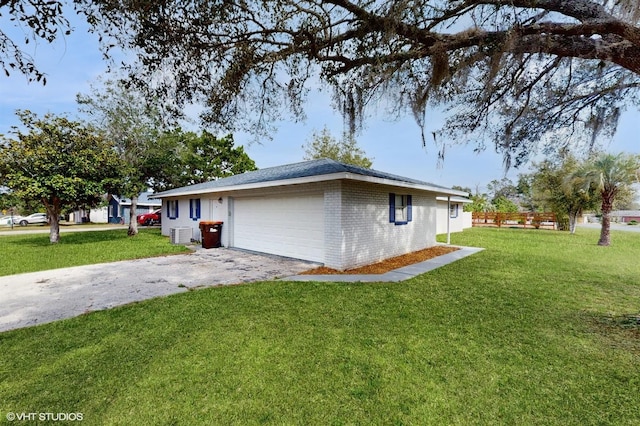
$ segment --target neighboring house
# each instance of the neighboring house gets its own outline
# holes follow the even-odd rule
[[[627,223],[633,220],[640,223],[640,210],[618,210],[616,211],[612,211],[610,214],[611,221],[615,223]],[[583,215],[583,223],[596,223],[601,221],[600,217],[593,213]]]
[[[109,194],[107,197],[108,205],[97,209],[92,209],[90,213],[90,220],[94,223],[129,223],[131,207],[131,199],[126,198],[122,198],[118,196]],[[144,192],[139,194],[136,212],[136,215],[151,212],[161,207],[162,203],[161,200],[149,198],[154,193],[148,192]]]
[[[252,171],[222,179],[166,191],[153,195],[163,200],[162,235],[171,235],[171,228],[191,227],[193,239],[201,239],[199,221],[223,221],[221,240],[223,246],[233,247],[318,262],[332,268],[345,269],[375,262],[435,245],[437,229],[436,196],[467,196],[467,193],[408,178],[340,163],[329,159],[322,159]]]
[[[631,222],[633,220],[640,222],[640,210],[620,210],[618,211],[613,211],[610,216],[613,220],[625,223]]]
[[[472,200],[465,197],[455,196],[449,197],[437,197],[437,234],[442,234],[458,232],[462,232],[464,229],[472,227],[472,213],[463,211],[464,204],[472,203]]]

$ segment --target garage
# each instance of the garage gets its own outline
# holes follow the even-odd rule
[[[435,245],[437,228],[437,196],[467,196],[463,192],[396,175],[337,162],[329,159],[319,159],[257,170],[162,192],[154,196],[163,200],[162,234],[169,236],[173,229],[185,227],[192,230],[196,240],[200,237],[199,223],[203,221],[223,221],[220,237],[221,245],[321,263],[328,267],[343,270],[372,263]],[[401,212],[406,220],[396,220],[396,212]]]
[[[244,249],[324,263],[324,197],[322,193],[298,195],[293,196],[265,197],[235,198],[233,205],[233,246]]]

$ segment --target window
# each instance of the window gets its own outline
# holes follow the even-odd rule
[[[457,218],[458,216],[458,204],[450,204],[450,209],[449,207],[450,213],[450,218]]]
[[[168,200],[167,203],[167,214],[169,219],[174,219],[178,218],[179,213],[178,210],[178,200]]]
[[[412,195],[389,193],[389,222],[398,225],[402,225],[412,221]]]
[[[395,222],[406,222],[407,204],[407,195],[399,195],[395,194]]]
[[[201,215],[201,200],[199,199],[190,199],[190,217],[192,220],[196,220],[200,219]]]

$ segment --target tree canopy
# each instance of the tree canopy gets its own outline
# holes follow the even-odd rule
[[[171,165],[165,165],[162,178],[154,180],[154,189],[163,190],[205,182],[222,178],[249,171],[256,170],[255,162],[245,153],[243,146],[234,146],[234,140],[231,134],[219,138],[205,130],[199,135],[193,132],[184,132],[180,128],[160,135],[159,144],[171,152],[174,157]]]
[[[534,172],[530,173],[532,196],[535,201],[550,208],[556,215],[559,229],[569,230],[571,234],[575,232],[578,216],[586,210],[595,209],[599,200],[595,188],[587,182],[583,172],[586,163],[569,153],[553,160],[547,160],[533,165]]]
[[[138,234],[136,217],[138,196],[150,186],[152,179],[162,175],[163,170],[172,159],[172,151],[158,143],[160,134],[168,127],[157,104],[143,97],[141,93],[127,88],[121,83],[112,81],[105,81],[103,85],[93,86],[91,95],[77,95],[77,99],[82,111],[88,115],[92,124],[113,144],[120,159],[123,176],[120,194],[131,199],[131,204],[128,234],[132,236]]]
[[[372,159],[366,156],[366,153],[358,145],[355,139],[348,135],[344,135],[343,140],[336,140],[330,133],[326,126],[320,133],[314,132],[310,140],[303,147],[305,150],[304,160],[327,158],[344,163],[350,164],[365,168],[371,168],[373,163]]]
[[[505,155],[506,164],[525,162],[532,152],[579,144],[590,148],[615,131],[619,116],[629,106],[637,107],[640,78],[640,3],[632,0],[397,0],[380,2],[341,0],[223,1],[140,0],[135,2],[74,0],[74,6],[102,37],[106,55],[114,44],[129,51],[124,60],[132,83],[148,87],[176,106],[198,101],[207,105],[203,120],[226,131],[264,131],[285,113],[297,118],[304,117],[304,103],[312,85],[331,89],[335,105],[349,122],[351,132],[357,130],[369,109],[387,107],[391,114],[413,114],[419,125],[445,143],[473,141],[480,150],[489,142]],[[0,1],[0,8],[32,29],[33,35],[47,40],[69,27],[60,14],[60,1]],[[431,107],[446,108],[449,117],[441,130],[424,128]],[[6,59],[15,49],[6,41],[0,50]],[[34,73],[29,60],[21,72]],[[2,61],[5,71],[14,66]]]
[[[127,64],[132,80],[142,84],[152,83],[161,94],[182,103],[196,101],[207,104],[204,120],[230,130],[263,130],[285,113],[304,117],[304,102],[315,77],[333,91],[334,103],[355,131],[365,116],[368,108],[388,107],[393,114],[411,113],[422,126],[430,107],[444,108],[449,112],[445,126],[434,134],[447,141],[477,141],[478,149],[491,140],[504,155],[507,164],[524,162],[533,151],[581,143],[591,146],[601,137],[614,133],[620,113],[629,105],[637,106],[640,65],[640,6],[637,1],[557,0],[400,0],[380,2],[339,0],[285,0],[276,2],[240,1],[215,2],[192,0],[183,3],[169,0],[125,2],[103,0],[77,6],[99,30],[136,54],[135,59]]]
[[[66,118],[48,114],[41,118],[28,111],[18,111],[18,115],[25,129],[14,129],[15,139],[1,137],[0,142],[0,185],[8,187],[16,198],[41,202],[46,209],[50,220],[50,242],[57,243],[59,239],[59,225],[58,220],[63,208],[91,207],[101,203],[104,193],[115,191],[120,183],[120,164],[112,144],[91,129]]]
[[[120,82],[106,81],[102,86],[93,87],[91,95],[78,95],[77,98],[83,111],[90,117],[90,121],[113,143],[120,158],[123,172],[122,192],[118,195],[124,195],[132,200],[128,235],[137,235],[136,209],[138,194],[148,188],[161,190],[203,182],[255,169],[255,164],[244,151],[243,147],[234,147],[233,135],[229,134],[221,139],[206,131],[199,135],[173,128],[174,122],[163,115],[163,110],[157,99],[144,98],[140,92],[126,87]]]
[[[16,40],[11,38],[4,25],[0,29],[0,65],[7,77],[14,71],[24,74],[30,81],[38,81],[46,84],[45,73],[38,69],[34,59],[23,50],[21,42],[28,45],[33,40],[34,44],[42,40],[51,43],[62,35],[68,35],[71,31],[69,23],[63,12],[63,1],[49,0],[1,0],[0,5],[0,19],[7,14],[11,23],[17,26],[22,26],[25,34],[24,39]]]

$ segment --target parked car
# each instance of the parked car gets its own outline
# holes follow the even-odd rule
[[[22,217],[20,216],[14,216],[6,215],[8,216],[4,216],[0,217],[0,226],[6,226],[17,225]]]
[[[152,212],[138,215],[137,220],[138,224],[148,226],[161,223],[161,208]]]
[[[23,217],[18,221],[15,222],[18,223],[22,226],[26,226],[30,224],[47,224],[48,222],[47,214],[45,213],[35,213],[28,216],[24,217]]]

